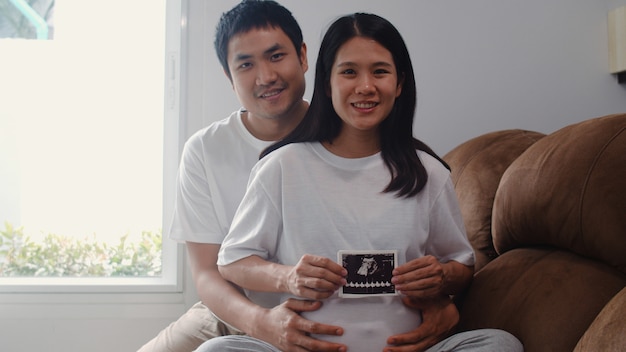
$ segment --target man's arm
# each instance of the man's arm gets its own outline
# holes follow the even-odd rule
[[[407,296],[403,297],[404,304],[413,309],[420,309],[422,314],[422,324],[416,329],[410,332],[389,337],[388,343],[395,346],[387,350],[396,352],[405,351],[422,351],[432,346],[450,335],[459,320],[459,312],[449,296],[459,293],[471,283],[473,272],[473,267],[464,265],[455,261],[440,263],[434,256],[426,256],[411,261],[394,269],[392,281],[398,290]]]
[[[434,345],[452,334],[456,325],[459,320],[459,313],[455,305],[448,296],[443,296],[429,300],[416,300],[406,296],[403,299],[404,304],[411,309],[417,309],[421,310],[422,318],[422,324],[416,329],[407,333],[395,335],[388,338],[387,343],[393,346],[384,350],[392,352],[413,351],[423,351]]]
[[[345,346],[314,339],[307,335],[312,334],[341,335],[344,331],[339,327],[312,322],[301,317],[298,312],[318,310],[320,306],[320,302],[298,301],[288,301],[272,309],[266,309],[255,304],[249,300],[234,286],[225,280],[220,274],[216,263],[220,246],[216,244],[206,244],[187,242],[187,250],[189,254],[192,273],[198,293],[202,301],[211,311],[229,324],[239,329],[249,335],[265,341],[284,351],[305,351],[309,350],[326,351],[345,351]]]

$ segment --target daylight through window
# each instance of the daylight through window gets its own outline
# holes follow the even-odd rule
[[[163,197],[164,102],[165,0],[53,1],[34,1],[0,0],[0,136],[0,277],[148,277],[161,275],[161,260]],[[37,15],[30,18],[17,7],[17,3],[30,4]],[[47,40],[34,40],[44,30],[36,27],[37,22],[47,25]]]

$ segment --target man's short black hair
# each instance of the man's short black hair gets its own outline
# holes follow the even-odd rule
[[[227,12],[223,13],[217,25],[216,30],[214,45],[218,58],[224,70],[231,80],[231,76],[227,61],[228,57],[228,44],[232,37],[238,34],[247,32],[252,29],[280,28],[289,37],[298,53],[300,53],[303,41],[301,29],[291,12],[281,5],[274,1],[270,0],[244,0]]]

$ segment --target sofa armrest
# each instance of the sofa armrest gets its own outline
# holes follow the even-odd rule
[[[596,318],[580,340],[576,346],[574,352],[599,351],[626,351],[626,286],[608,303]]]
[[[524,345],[525,351],[572,351],[592,322],[611,298],[626,286],[626,276],[614,268],[598,261],[588,259],[568,251],[551,248],[520,248],[506,252],[486,265],[482,270],[477,273],[463,301],[460,316],[459,329],[463,331],[481,328],[497,328],[505,330],[516,336]]]

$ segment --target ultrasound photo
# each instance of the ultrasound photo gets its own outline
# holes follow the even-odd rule
[[[338,261],[348,271],[347,278],[347,284],[340,289],[338,296],[348,298],[354,298],[371,296],[392,295],[396,295],[395,286],[391,283],[392,273],[397,264],[397,251],[392,250],[378,251],[360,251],[342,250],[338,252]]]

